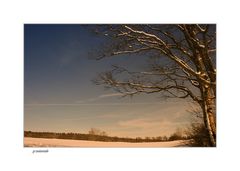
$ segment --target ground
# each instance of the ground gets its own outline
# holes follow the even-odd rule
[[[163,142],[149,142],[139,143],[119,142],[108,142],[92,141],[76,140],[56,139],[35,138],[34,138],[26,137],[24,139],[24,146],[27,147],[182,147],[186,146],[187,140],[182,140]]]

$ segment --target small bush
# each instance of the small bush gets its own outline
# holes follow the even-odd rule
[[[197,147],[211,147],[211,143],[209,137],[207,129],[206,129],[204,124],[200,123],[195,123],[191,124],[191,125],[186,133],[189,139],[191,139],[191,141],[189,143],[190,146]]]

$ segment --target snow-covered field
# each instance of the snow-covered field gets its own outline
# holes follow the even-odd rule
[[[27,147],[184,147],[187,141],[186,140],[182,140],[165,142],[157,142],[138,143],[118,142],[108,142],[92,141],[76,140],[56,139],[35,138],[33,138],[25,137],[24,140],[24,146]]]

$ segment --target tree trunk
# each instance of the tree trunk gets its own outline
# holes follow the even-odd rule
[[[206,101],[207,109],[207,113],[209,117],[210,125],[212,129],[215,140],[216,138],[216,118],[215,115],[216,117],[215,113],[216,114],[214,109],[213,108],[215,104],[214,101],[213,97],[212,99],[213,95],[212,97],[211,93],[212,95],[211,90],[212,89],[208,88],[206,90]]]
[[[203,89],[203,101],[201,106],[203,111],[204,121],[204,122],[209,134],[209,136],[212,146],[216,146],[216,124],[215,113],[213,108],[214,104],[214,100],[211,97],[211,89],[207,87]]]

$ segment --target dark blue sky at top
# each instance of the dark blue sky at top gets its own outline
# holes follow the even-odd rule
[[[127,63],[133,65],[131,58],[124,59],[117,57],[109,59],[105,59],[100,61],[90,60],[88,54],[93,50],[98,48],[104,41],[103,37],[96,36],[90,29],[84,25],[40,25],[28,24],[24,26],[24,49],[25,91],[25,103],[31,103],[31,100],[43,103],[67,102],[73,96],[79,95],[85,97],[84,93],[88,92],[88,95],[98,89],[91,81],[93,79],[97,76],[97,73],[110,69],[111,64]],[[138,57],[138,64],[142,62]],[[92,88],[90,92],[85,90]],[[133,61],[136,65],[136,60]],[[66,89],[70,90],[72,91],[66,91]]]
[[[28,101],[28,92],[31,99],[31,93],[38,91],[43,92],[42,96],[48,93],[53,93],[58,89],[63,90],[65,86],[75,85],[79,85],[79,77],[82,77],[85,67],[82,66],[87,65],[86,55],[86,51],[92,42],[87,39],[87,33],[81,26],[75,25],[62,25],[60,28],[59,25],[25,25],[24,32],[25,32],[24,36],[24,52],[25,58],[24,62],[25,74],[25,92],[27,95],[26,97]],[[65,84],[71,80],[78,84]],[[83,80],[80,84],[83,86],[84,82]],[[83,69],[78,73],[78,69]],[[41,100],[49,100],[44,98]],[[76,88],[74,87],[67,87],[70,88]]]

